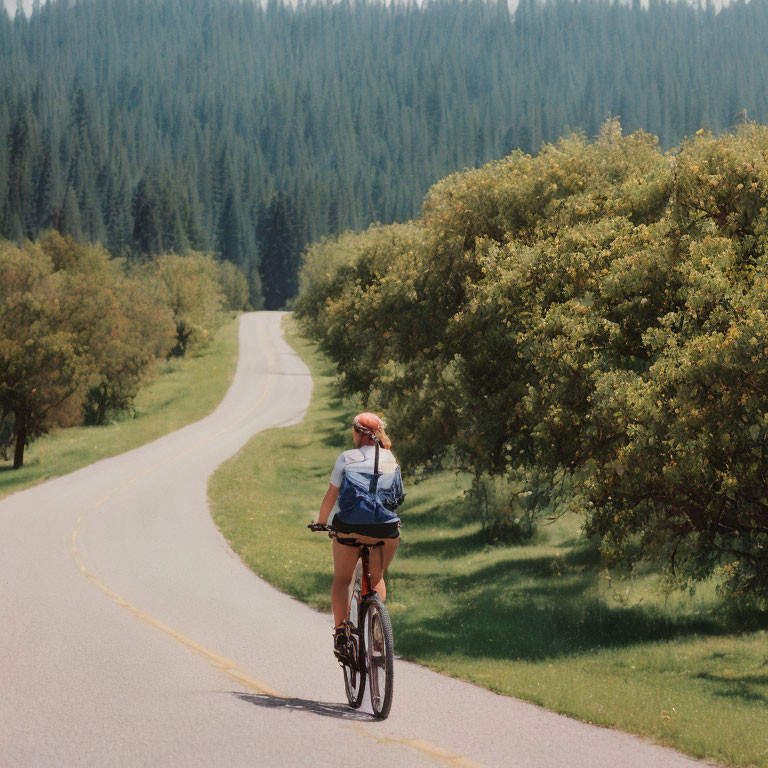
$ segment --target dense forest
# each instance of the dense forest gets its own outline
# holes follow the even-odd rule
[[[428,187],[447,173],[498,158],[519,147],[530,153],[575,127],[595,136],[607,115],[620,115],[625,128],[651,130],[667,148],[702,126],[718,132],[746,118],[768,121],[768,2],[737,2],[716,13],[712,5],[699,9],[680,3],[623,4],[605,0],[522,2],[513,16],[504,3],[456,0],[418,5],[359,2],[285,4],[198,0],[61,0],[35,4],[31,15],[0,13],[0,184],[0,235],[16,241],[52,227],[81,241],[101,242],[114,254],[130,256],[191,248],[218,253],[248,273],[254,306],[280,307],[294,293],[298,254],[305,243],[350,228],[405,220],[417,214]]]
[[[398,457],[413,470],[449,466],[472,474],[471,498],[491,539],[530,535],[538,510],[557,515],[573,509],[585,517],[587,531],[600,537],[609,563],[631,563],[645,557],[660,564],[672,581],[684,587],[715,574],[733,596],[768,599],[768,128],[751,123],[719,138],[701,130],[674,153],[661,153],[656,138],[640,130],[625,137],[617,120],[610,120],[594,143],[577,134],[546,146],[536,157],[517,152],[480,169],[451,175],[430,189],[421,219],[342,235],[309,248],[302,271],[297,313],[338,366],[341,391],[361,397],[368,408],[384,410],[398,442]]]

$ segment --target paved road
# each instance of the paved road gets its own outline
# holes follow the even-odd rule
[[[640,767],[692,766],[694,761],[620,733],[592,727],[402,662],[396,666],[396,692],[392,716],[382,724],[345,707],[340,673],[330,653],[330,620],[258,580],[233,554],[209,518],[205,489],[210,473],[260,429],[299,422],[310,400],[311,380],[303,363],[282,340],[277,312],[244,315],[240,332],[241,355],[235,380],[224,401],[212,416],[151,444],[0,501],[0,766],[338,766],[365,752],[375,765],[404,766]]]

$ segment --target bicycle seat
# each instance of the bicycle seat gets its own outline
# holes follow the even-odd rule
[[[376,548],[384,545],[384,541],[379,541],[373,544],[369,544],[358,541],[355,537],[342,537],[337,534],[335,537],[339,543],[347,546]]]

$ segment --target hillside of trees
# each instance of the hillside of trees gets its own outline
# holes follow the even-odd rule
[[[420,220],[344,234],[310,248],[302,271],[298,310],[305,326],[337,364],[342,392],[362,397],[368,408],[384,410],[398,442],[398,455],[412,470],[449,466],[471,473],[488,532],[496,537],[529,528],[537,509],[580,512],[610,562],[657,561],[673,581],[685,586],[718,573],[732,594],[768,600],[768,128],[751,123],[719,138],[701,130],[676,153],[662,154],[656,138],[642,131],[623,136],[619,122],[611,119],[593,144],[579,133],[544,147],[536,157],[518,152],[480,169],[448,176],[429,191]]]
[[[523,1],[512,16],[504,3],[464,0],[417,4],[299,2],[297,6],[229,0],[57,0],[36,3],[30,17],[0,12],[0,234],[15,241],[52,228],[83,242],[100,242],[114,254],[131,257],[189,248],[219,254],[249,275],[252,306],[280,307],[295,292],[298,254],[305,243],[349,229],[413,218],[429,186],[448,173],[481,164],[520,148],[530,153],[574,128],[595,136],[607,115],[620,115],[627,130],[644,129],[658,135],[665,149],[704,126],[717,133],[746,118],[768,121],[768,1],[736,2],[719,11],[677,3],[628,4],[596,0]]]

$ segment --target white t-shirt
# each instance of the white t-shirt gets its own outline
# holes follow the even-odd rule
[[[375,446],[367,445],[357,449],[351,449],[340,454],[335,463],[330,479],[330,484],[337,488],[341,487],[344,469],[352,464],[355,471],[373,473],[375,458]],[[379,473],[393,473],[398,465],[391,451],[379,448]]]

